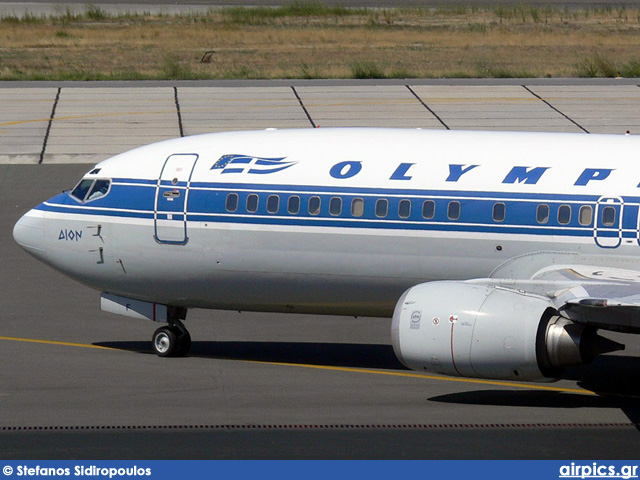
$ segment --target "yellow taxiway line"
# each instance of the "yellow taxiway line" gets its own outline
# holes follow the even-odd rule
[[[489,380],[454,377],[449,377],[408,372],[388,371],[347,367],[339,367],[318,365],[275,362],[269,362],[248,360],[247,362],[271,365],[299,367],[326,370],[391,376],[453,382],[510,387],[568,393],[575,393],[589,395],[597,395],[596,393],[588,390],[560,387],[554,387],[546,385],[520,383],[494,380]]]
[[[32,339],[0,336],[0,340],[22,342],[42,344],[62,346],[79,347],[84,348],[88,348],[110,350],[117,350],[119,349],[95,345],[67,342],[44,340]]]
[[[239,360],[247,363],[304,368],[331,371],[389,376],[451,382],[457,382],[469,384],[498,386],[503,387],[520,388],[525,389],[589,395],[597,395],[596,393],[588,390],[574,388],[556,387],[547,385],[531,384],[502,381],[440,376],[406,372],[377,370],[348,367],[344,367],[278,362],[272,362],[252,360]],[[0,336],[0,340],[61,346],[87,348],[116,351],[121,349],[94,345],[78,343],[32,339]]]

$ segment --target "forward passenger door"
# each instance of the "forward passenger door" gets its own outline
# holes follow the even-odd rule
[[[193,171],[198,158],[197,154],[176,154],[168,157],[164,164],[159,176],[156,192],[154,220],[155,228],[155,238],[159,243],[176,244],[184,244],[188,243],[187,218],[187,208],[190,182]]]

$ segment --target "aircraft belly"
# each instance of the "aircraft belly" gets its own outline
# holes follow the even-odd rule
[[[187,245],[159,244],[153,240],[153,224],[143,225],[123,225],[115,227],[117,242],[114,258],[120,269],[116,275],[103,279],[98,289],[143,300],[188,307],[223,309],[357,315],[390,316],[397,301],[404,290],[419,283],[439,279],[462,279],[488,276],[493,269],[507,259],[527,251],[535,251],[539,244],[528,242],[503,243],[499,250],[492,239],[476,239],[470,252],[468,239],[397,236],[344,232],[327,233],[310,232],[227,229],[190,225]]]
[[[168,244],[155,241],[153,221],[84,216],[62,218],[52,215],[48,223],[47,234],[57,269],[83,283],[99,290],[143,300],[179,306],[222,309],[389,316],[403,291],[422,282],[446,279],[456,280],[489,276],[495,268],[518,256],[546,250],[588,252],[598,248],[594,245],[559,244],[553,237],[541,238],[526,236],[508,239],[483,238],[476,234],[437,236],[427,231],[415,236],[401,231],[392,234],[344,229],[326,230],[268,229],[265,225],[250,230],[245,226],[231,228],[213,224],[189,223],[187,244]],[[474,235],[473,243],[469,243],[469,235]]]

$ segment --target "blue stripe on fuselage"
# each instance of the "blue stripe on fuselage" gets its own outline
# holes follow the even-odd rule
[[[329,226],[347,228],[368,228],[398,230],[431,230],[447,232],[483,232],[540,235],[552,235],[588,237],[593,235],[593,222],[586,226],[578,223],[578,208],[582,205],[595,205],[599,197],[595,195],[483,192],[381,188],[333,187],[192,182],[189,189],[188,210],[188,221],[304,226]],[[157,180],[114,179],[109,194],[96,200],[82,204],[65,192],[36,207],[42,210],[73,214],[154,219]],[[635,238],[637,229],[638,197],[625,198],[624,237]],[[557,220],[558,207],[562,204],[572,205],[571,223],[560,225]],[[536,223],[536,209],[541,202],[550,206],[550,218],[547,224]],[[497,202],[505,203],[507,213],[504,221],[498,223],[492,219],[493,205]],[[450,201],[460,201],[461,213],[459,220],[450,220],[447,216],[447,206]],[[436,204],[436,215],[430,219],[422,218],[422,205],[424,200],[433,200]],[[229,193],[239,194],[238,210],[232,213],[226,212],[226,198]],[[375,204],[378,199],[387,199],[389,215],[385,218],[376,217]],[[310,197],[321,197],[322,208],[319,215],[311,215],[307,208]],[[280,195],[280,205],[277,213],[269,213],[266,209],[267,198],[271,195]],[[342,197],[342,212],[338,215],[331,215],[328,204],[333,197]],[[351,202],[356,198],[364,199],[364,209],[360,217],[351,215]],[[288,214],[287,203],[290,196],[300,197],[300,213]],[[401,200],[411,200],[411,213],[406,219],[397,215]],[[259,207],[256,212],[247,212],[246,199],[249,194],[257,194]],[[179,183],[177,187],[186,189],[187,183]]]

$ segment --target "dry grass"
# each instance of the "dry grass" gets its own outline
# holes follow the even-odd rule
[[[200,16],[130,16],[108,17],[98,10],[80,16],[62,15],[52,18],[1,19],[0,24],[0,79],[165,79],[249,78],[452,77],[531,77],[640,75],[640,11],[625,9],[556,10],[527,8],[511,9],[502,7],[493,9],[458,8],[450,10],[324,11],[299,9],[282,15],[273,14],[273,9],[227,9]],[[201,63],[202,54],[214,50],[210,63]]]

